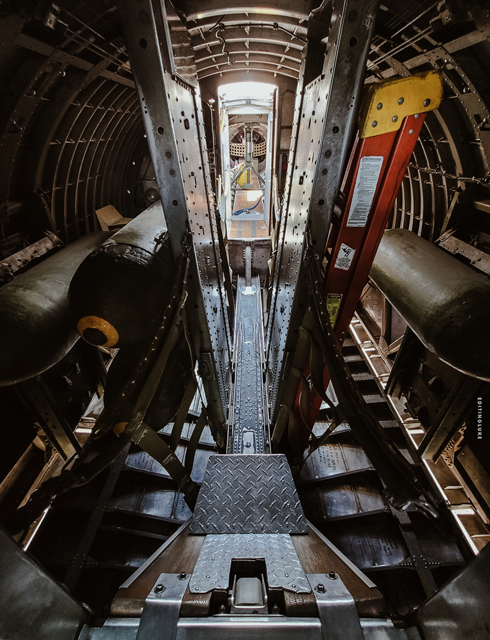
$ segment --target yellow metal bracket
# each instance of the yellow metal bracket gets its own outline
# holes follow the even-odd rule
[[[440,73],[436,71],[430,71],[403,78],[391,79],[378,83],[369,84],[365,87],[358,118],[359,138],[367,138],[398,130],[403,120],[407,116],[430,111],[439,107],[443,94],[443,85]]]

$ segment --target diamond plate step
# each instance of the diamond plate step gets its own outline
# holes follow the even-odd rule
[[[229,585],[231,564],[233,559],[264,559],[267,567],[267,580],[269,588],[280,588],[299,593],[310,593],[311,589],[290,538],[288,534],[270,534],[266,535],[258,534],[237,535],[210,535],[206,537],[190,581],[190,593],[204,593],[214,589],[227,589]]]
[[[308,532],[307,523],[296,490],[287,460],[284,455],[212,455],[209,460],[190,527],[191,534],[283,533],[303,534]]]

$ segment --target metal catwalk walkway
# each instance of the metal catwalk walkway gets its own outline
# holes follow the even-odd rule
[[[239,277],[237,285],[237,299],[234,349],[235,367],[235,379],[233,403],[230,409],[229,423],[231,431],[228,447],[228,453],[241,454],[266,453],[270,452],[267,415],[263,381],[263,334],[262,311],[260,281],[258,277],[250,278],[250,286],[247,286],[244,278]]]

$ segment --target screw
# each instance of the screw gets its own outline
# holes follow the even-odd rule
[[[414,116],[415,119],[418,119],[420,115],[419,113],[416,113]]]
[[[183,572],[179,574],[179,579],[182,580],[186,579],[187,575],[185,572]]]
[[[319,583],[315,588],[317,592],[321,593],[325,593],[326,591],[326,590],[325,586],[321,583]]]
[[[424,104],[423,102],[424,107],[428,107],[430,105],[431,101],[430,99],[428,99],[424,100]]]
[[[410,129],[409,132],[409,134],[413,134],[414,133],[414,129]]]
[[[328,574],[327,578],[334,580],[338,578],[338,576],[334,571],[330,571]]]
[[[376,127],[378,124],[378,122],[377,121],[373,121],[372,123],[372,127]]]
[[[378,102],[377,109],[380,110],[383,108],[383,104],[380,102],[379,104]]]
[[[393,116],[392,120],[393,122],[397,122],[398,118],[398,116],[396,115],[394,116]]]
[[[401,96],[398,100],[398,104],[400,105],[404,103],[404,98],[402,97]]]
[[[154,589],[154,592],[157,593],[161,593],[165,590],[165,586],[162,584],[157,584]]]

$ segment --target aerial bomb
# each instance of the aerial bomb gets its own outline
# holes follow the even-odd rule
[[[145,421],[155,432],[161,429],[173,419],[179,408],[186,388],[192,375],[192,364],[188,345],[183,332],[171,352],[155,395],[146,412]],[[139,344],[121,348],[118,352],[109,370],[104,395],[104,402],[106,407],[110,407],[119,402],[124,387],[135,370],[139,361],[148,351],[151,340]],[[143,381],[129,399],[120,405],[118,416],[115,428],[116,433],[122,432],[129,421],[133,412],[136,399],[144,385]]]
[[[490,281],[486,276],[473,270],[433,244],[405,229],[393,229],[385,232],[371,269],[370,275],[376,285],[411,328],[425,346],[443,361],[461,372],[483,380],[490,380]]]
[[[76,342],[78,337],[71,318],[68,301],[68,293],[70,282],[77,268],[84,259],[110,235],[105,232],[90,234],[70,244],[57,253],[13,280],[0,289],[0,386],[12,385],[40,374],[61,360]]]
[[[161,202],[157,202],[114,235],[85,259],[76,272],[70,287],[70,307],[78,332],[83,339],[94,346],[121,347],[141,342],[153,336],[162,316],[169,297],[174,274],[173,261]]]

